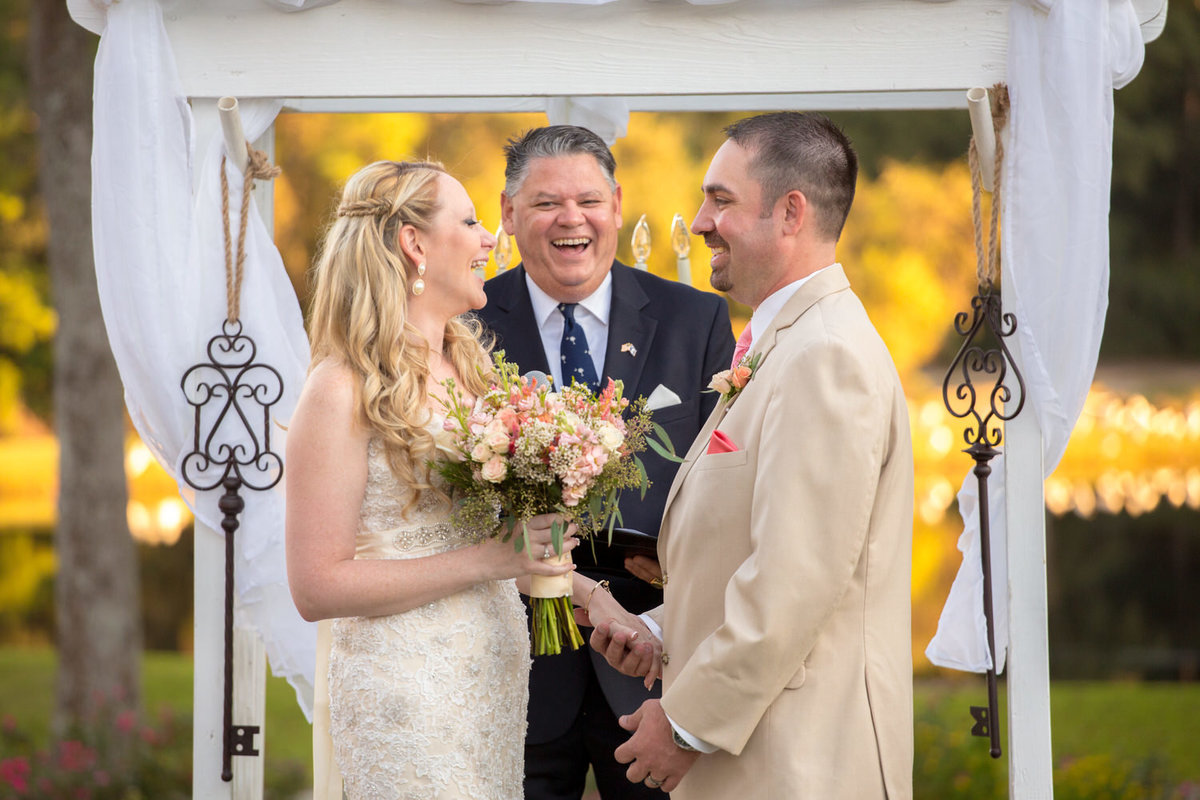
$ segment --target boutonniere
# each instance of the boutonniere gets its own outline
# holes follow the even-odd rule
[[[748,360],[744,358],[736,365],[730,369],[721,371],[713,375],[709,383],[709,390],[718,392],[725,401],[731,401],[749,382],[758,368],[762,353],[758,353]]]

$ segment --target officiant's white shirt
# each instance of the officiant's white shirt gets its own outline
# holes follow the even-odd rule
[[[609,271],[601,285],[590,295],[577,304],[575,320],[583,329],[596,374],[603,383],[612,293],[612,275]],[[541,339],[556,390],[562,387],[562,364],[560,348],[564,325],[563,314],[557,310],[559,303],[539,287],[526,271],[525,278]]]

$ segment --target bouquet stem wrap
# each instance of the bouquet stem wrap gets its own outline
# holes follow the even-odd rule
[[[554,655],[565,649],[576,650],[585,643],[575,621],[571,601],[573,572],[558,576],[531,575],[530,584],[530,602],[532,622],[532,646],[534,655]],[[572,563],[572,555],[568,552],[546,559],[547,563],[560,565]]]

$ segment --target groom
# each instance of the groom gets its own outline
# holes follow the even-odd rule
[[[731,126],[704,179],[704,201],[692,225],[712,250],[711,285],[754,308],[747,339],[738,340],[749,380],[735,380],[701,430],[669,493],[657,547],[664,576],[664,605],[646,614],[661,627],[663,695],[620,721],[634,735],[615,752],[631,780],[672,792],[673,800],[801,800],[911,798],[913,749],[910,592],[913,467],[905,397],[891,359],[835,258],[835,246],[853,200],[858,159],[843,133],[824,117],[790,112],[746,118]],[[646,643],[629,641],[629,630],[601,625],[591,643],[627,671],[645,656]]]

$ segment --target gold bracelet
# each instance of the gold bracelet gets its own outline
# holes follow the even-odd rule
[[[608,580],[602,580],[597,582],[590,591],[584,605],[584,609],[585,614],[588,614],[592,597],[597,589],[602,588],[611,594],[611,589]]]

